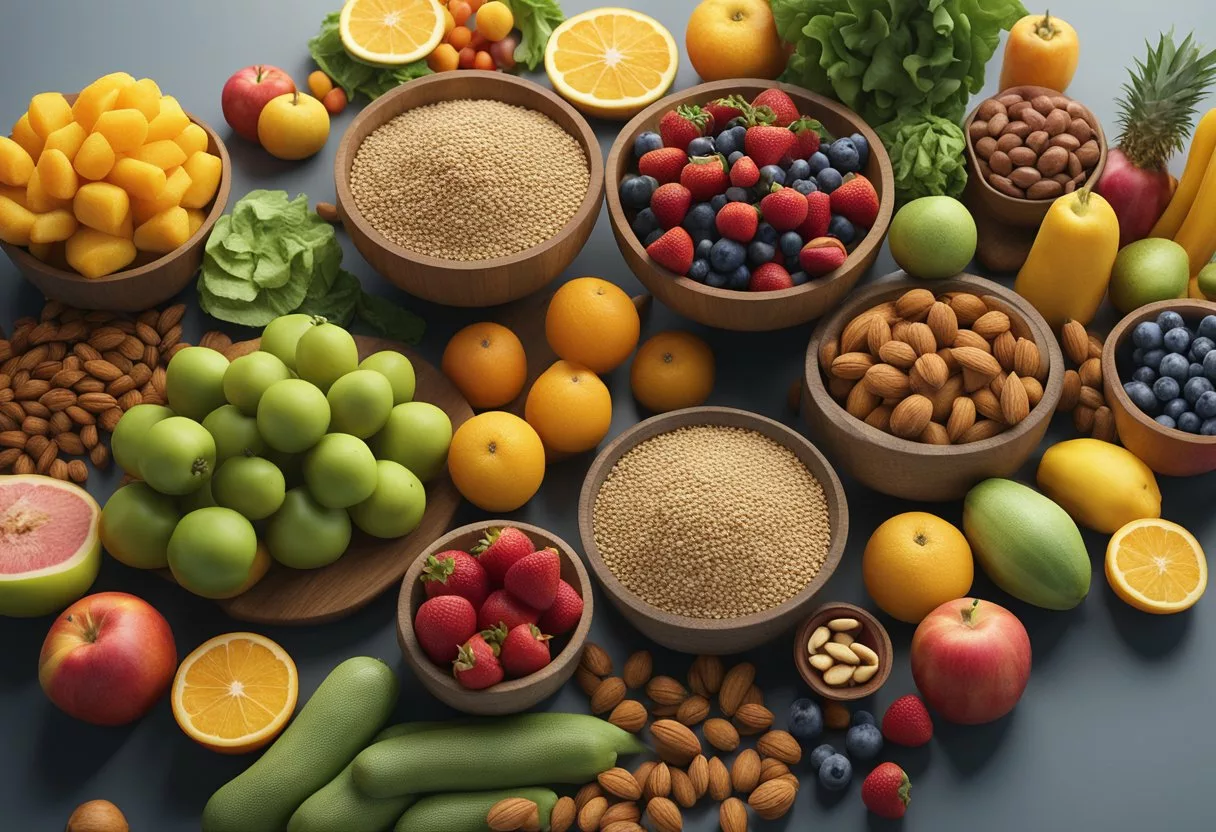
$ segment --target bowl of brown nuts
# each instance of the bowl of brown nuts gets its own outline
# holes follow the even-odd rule
[[[964,274],[942,281],[918,281],[899,271],[856,292],[815,329],[806,356],[802,411],[816,440],[829,450],[838,466],[869,487],[884,494],[923,502],[961,499],[973,484],[988,477],[1007,477],[1019,469],[1042,440],[1061,395],[1064,373],[1062,353],[1053,332],[1033,307],[1013,291],[994,282]]]
[[[872,695],[885,683],[890,674],[893,657],[892,643],[884,626],[868,611],[848,603],[829,603],[817,609],[797,630],[794,647],[795,664],[801,676],[816,694],[826,699],[838,701],[852,701]]]
[[[967,186],[969,204],[976,204],[997,221],[1017,226],[1038,227],[1054,199],[1099,180],[1107,158],[1107,144],[1101,124],[1087,107],[1054,90],[1033,86],[1012,87],[981,103],[965,122],[970,173]]]

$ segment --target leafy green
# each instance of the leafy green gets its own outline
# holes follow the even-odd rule
[[[342,44],[339,28],[340,12],[332,12],[323,19],[320,31],[308,43],[309,51],[317,65],[338,85],[342,87],[351,101],[359,94],[371,100],[410,80],[432,74],[424,59],[398,67],[380,67],[363,62],[350,55]]]
[[[894,170],[897,200],[901,204],[923,196],[936,195],[960,196],[968,179],[964,156],[966,138],[960,126],[951,120],[927,114],[906,116],[877,128],[877,132],[890,156]]]
[[[505,0],[513,15],[516,29],[520,30],[522,38],[514,54],[516,62],[534,71],[543,61],[548,40],[553,30],[565,20],[564,13],[556,0]]]
[[[294,312],[324,317],[328,320],[343,327],[348,326],[354,317],[362,290],[358,278],[353,274],[343,269],[339,269],[332,284],[324,291],[313,291],[321,282],[316,280],[302,303]]]
[[[359,320],[384,337],[409,344],[418,344],[425,332],[425,323],[420,317],[385,298],[364,292],[358,297],[357,314]]]

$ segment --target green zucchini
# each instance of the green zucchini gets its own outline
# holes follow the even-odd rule
[[[452,793],[433,795],[420,799],[401,816],[394,828],[395,832],[490,832],[486,820],[489,810],[499,801],[510,798],[523,798],[537,803],[541,832],[549,830],[551,812],[558,798],[553,791],[542,788],[519,789],[482,792]]]

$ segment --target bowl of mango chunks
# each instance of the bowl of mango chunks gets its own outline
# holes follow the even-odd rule
[[[231,186],[231,161],[222,140],[208,125],[184,110],[174,97],[163,94],[155,82],[120,72],[102,76],[74,96],[53,92],[36,94],[7,137],[0,139],[0,245],[20,272],[48,298],[84,310],[139,311],[161,304],[185,288],[199,269],[210,230],[225,208]]]

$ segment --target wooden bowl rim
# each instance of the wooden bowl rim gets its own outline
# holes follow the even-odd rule
[[[415,675],[426,677],[428,686],[433,685],[453,696],[473,694],[488,697],[506,696],[527,690],[548,679],[579,659],[591,626],[594,604],[591,580],[581,558],[563,538],[539,526],[511,520],[493,519],[473,522],[448,531],[423,550],[407,570],[402,580],[398,603],[397,626],[401,646]],[[472,533],[479,534],[492,527],[515,527],[534,538],[543,538],[555,544],[562,558],[571,563],[580,584],[575,587],[584,601],[583,613],[577,626],[567,637],[567,644],[544,668],[523,678],[504,681],[480,691],[472,691],[460,686],[449,672],[445,672],[430,660],[421,649],[413,629],[414,606],[412,602],[413,586],[418,580],[427,557],[450,548],[453,541]]]
[[[598,210],[604,192],[604,166],[595,132],[585,118],[565,100],[552,91],[527,79],[504,73],[479,70],[462,70],[458,73],[438,73],[411,81],[381,96],[362,110],[345,131],[334,159],[336,197],[348,221],[355,225],[368,241],[395,257],[420,267],[458,272],[478,272],[515,266],[541,256],[557,246],[591,213]],[[470,80],[482,82],[475,93],[458,96],[463,99],[498,100],[494,94],[496,87],[515,87],[536,98],[545,100],[562,110],[577,128],[577,133],[572,133],[554,119],[549,119],[579,142],[588,161],[589,183],[584,199],[569,220],[549,238],[530,248],[512,255],[490,259],[465,261],[441,259],[411,251],[389,240],[362,217],[350,188],[350,173],[358,148],[352,139],[357,130],[384,110],[396,110],[394,117],[412,109],[452,98],[440,98],[410,107],[398,107],[399,98],[433,86],[437,87]],[[528,108],[545,115],[540,109]]]
[[[632,152],[632,143],[644,122],[657,114],[694,99],[703,98],[710,100],[716,93],[735,92],[741,87],[752,86],[782,90],[793,97],[811,100],[814,104],[853,124],[856,131],[864,136],[870,144],[872,157],[877,159],[881,176],[881,190],[879,215],[866,237],[849,252],[845,262],[833,272],[792,288],[765,292],[754,292],[714,288],[668,270],[650,259],[644,247],[629,227],[617,187],[605,187],[610,218],[622,231],[616,236],[660,276],[689,291],[720,299],[754,303],[786,301],[836,281],[848,279],[849,272],[883,245],[895,208],[895,186],[893,170],[885,146],[871,127],[856,113],[840,104],[801,87],[759,78],[741,78],[700,84],[668,95],[638,113],[619,132],[610,149],[605,169],[609,172],[615,171],[623,154]]]
[[[231,159],[225,144],[211,126],[190,112],[184,112],[190,121],[203,129],[216,148],[222,163],[221,179],[212,203],[212,207],[203,222],[193,235],[182,245],[150,262],[136,268],[117,272],[95,279],[85,277],[73,271],[60,269],[42,261],[30,254],[26,247],[3,243],[3,249],[20,270],[34,269],[48,276],[63,280],[94,286],[117,282],[125,279],[145,276],[167,265],[210,234],[212,228],[223,213],[230,195],[232,171]],[[80,93],[63,95],[69,104],[73,103]]]
[[[776,620],[805,603],[823,587],[839,565],[847,542],[849,526],[847,497],[839,477],[823,453],[802,434],[782,423],[751,412],[735,408],[700,406],[663,413],[637,423],[618,436],[597,455],[584,479],[579,502],[579,531],[589,566],[603,587],[633,614],[668,627],[700,632],[737,632]],[[799,592],[779,605],[763,611],[729,619],[696,618],[667,612],[645,601],[620,581],[604,561],[595,542],[594,527],[594,504],[601,486],[619,459],[643,441],[683,427],[710,425],[742,426],[756,431],[782,444],[796,454],[806,452],[816,461],[823,474],[802,463],[821,485],[825,496],[831,529],[827,553],[819,570]],[[725,419],[738,420],[742,425],[728,423]]]
[[[1044,320],[1029,303],[1010,289],[986,279],[965,272],[945,280],[922,281],[912,278],[903,270],[888,274],[852,294],[849,298],[816,326],[807,350],[804,376],[806,387],[814,401],[850,439],[916,456],[945,458],[970,456],[979,453],[994,452],[1035,429],[1041,422],[1051,419],[1062,393],[1064,370],[1062,351]],[[1040,350],[1046,349],[1049,368],[1042,399],[1018,425],[993,437],[966,444],[933,445],[900,438],[872,426],[848,413],[826,390],[818,363],[818,351],[828,330],[843,329],[838,323],[880,303],[885,295],[913,288],[928,288],[936,294],[969,289],[985,296],[992,296],[1019,313],[1028,329],[1036,334],[1035,341]]]
[[[824,698],[836,701],[852,701],[870,696],[885,684],[891,674],[894,652],[889,632],[877,617],[864,608],[845,602],[829,602],[819,607],[797,629],[794,645],[795,664],[800,675],[812,690]],[[863,638],[858,640],[875,650],[879,659],[879,670],[871,680],[863,684],[850,687],[832,687],[823,682],[821,675],[810,666],[806,645],[812,631],[827,620],[835,617],[853,617],[861,621],[863,634],[872,631],[876,644],[868,644]]]
[[[1188,312],[1204,315],[1216,314],[1216,302],[1191,298],[1179,298],[1151,303],[1136,309],[1122,318],[1112,329],[1104,343],[1101,358],[1101,366],[1104,379],[1111,379],[1108,395],[1136,422],[1164,439],[1184,445],[1207,448],[1216,446],[1216,436],[1202,436],[1164,427],[1146,414],[1130,400],[1124,389],[1118,371],[1117,353],[1121,345],[1130,337],[1135,326],[1143,321],[1155,319],[1162,311],[1176,311],[1184,315]]]

